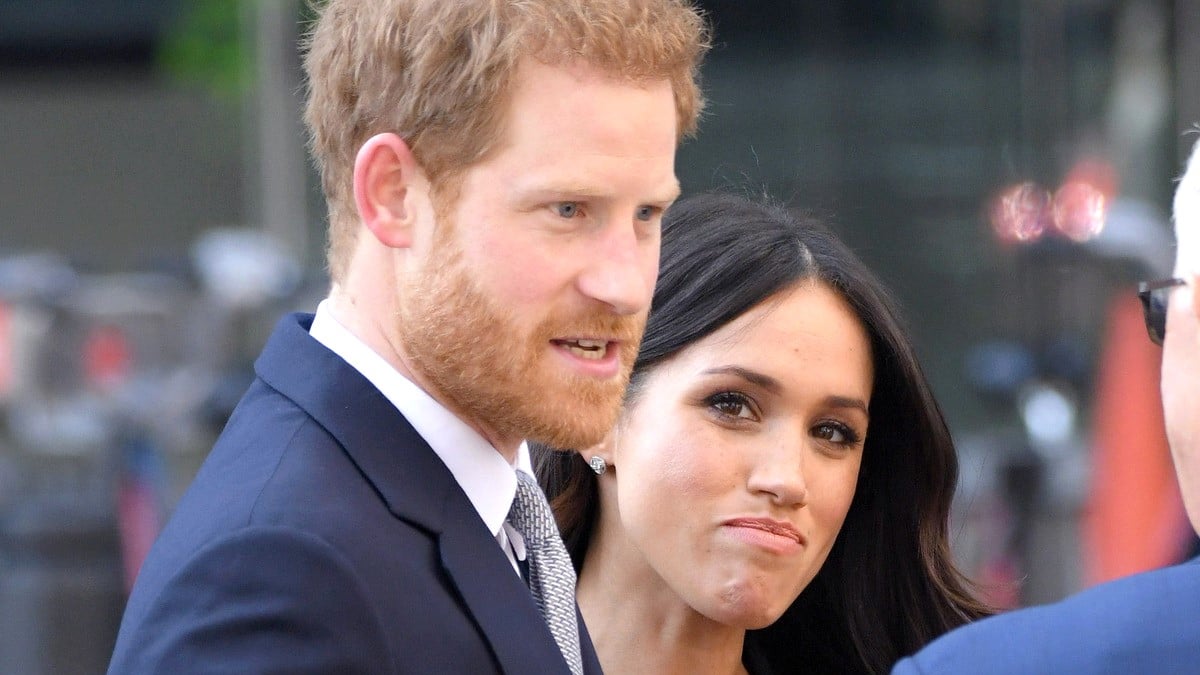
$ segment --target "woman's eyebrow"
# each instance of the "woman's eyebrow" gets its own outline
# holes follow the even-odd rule
[[[774,394],[780,394],[783,388],[780,381],[771,376],[741,366],[727,365],[707,369],[702,371],[702,375],[732,375],[741,378]],[[865,415],[869,415],[868,404],[859,397],[832,395],[825,398],[824,404],[831,408],[839,408],[859,410]]]
[[[867,404],[859,398],[833,395],[826,398],[825,402],[828,407],[835,408],[842,408],[859,410],[865,415],[869,416],[869,412]]]
[[[706,369],[702,374],[707,375],[735,375],[774,394],[779,394],[782,390],[782,385],[777,379],[765,374],[739,366],[730,365]]]

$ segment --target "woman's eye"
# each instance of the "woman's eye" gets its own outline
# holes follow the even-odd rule
[[[721,392],[710,397],[708,401],[710,406],[725,416],[748,419],[753,419],[755,414],[746,396],[736,392]]]
[[[818,438],[842,445],[851,445],[856,444],[859,440],[858,434],[844,424],[829,422],[824,422],[814,427],[813,434]]]
[[[556,205],[557,216],[568,219],[573,218],[579,213],[579,204],[575,202],[561,202]]]

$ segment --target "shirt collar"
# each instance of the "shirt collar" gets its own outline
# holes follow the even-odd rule
[[[445,464],[493,535],[497,537],[507,517],[516,491],[515,469],[533,474],[528,447],[524,441],[519,446],[515,465],[510,465],[488,441],[413,382],[405,377],[335,319],[326,299],[319,304],[309,334],[331,350],[364,376],[399,410]]]

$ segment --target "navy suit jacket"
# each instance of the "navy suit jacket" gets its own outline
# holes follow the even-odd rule
[[[1059,603],[1009,612],[961,627],[932,642],[911,658],[898,662],[892,675],[959,673],[983,674],[994,673],[1100,674],[1127,675],[1200,673],[1200,558],[1180,565],[1124,578],[1086,590]]]
[[[257,376],[146,559],[129,599],[109,671],[113,673],[562,673],[569,671],[530,593],[448,469],[393,405],[357,371],[307,334],[312,315],[290,315],[281,321],[255,365]],[[580,621],[585,668],[591,674],[601,672],[594,651]]]

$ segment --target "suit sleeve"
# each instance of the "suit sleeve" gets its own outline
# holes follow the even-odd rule
[[[345,558],[326,542],[309,534],[283,528],[251,527],[221,539],[199,550],[153,599],[142,620],[134,625],[111,663],[109,673],[391,673],[394,661],[372,601]]]
[[[891,675],[924,675],[924,671],[922,671],[913,658],[909,657],[898,662],[891,671]]]

